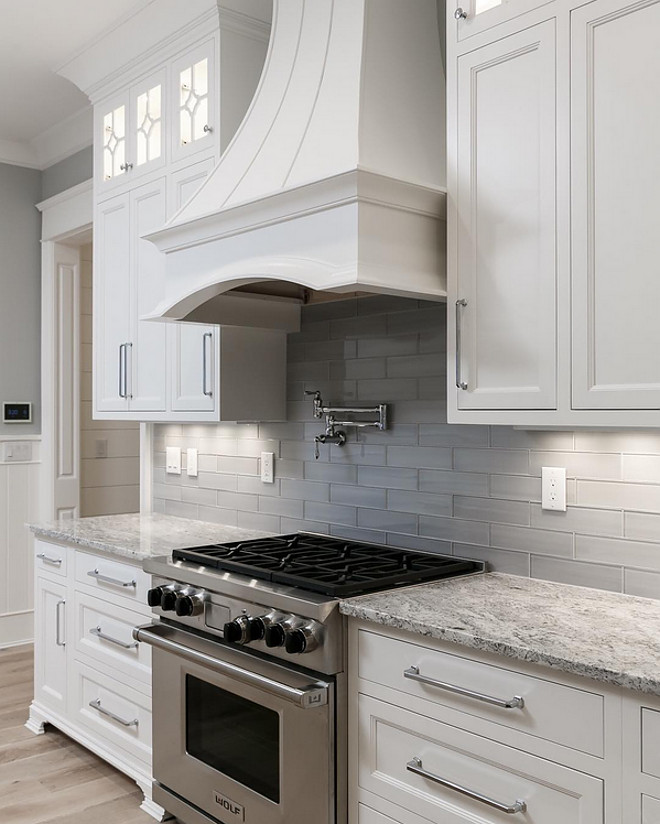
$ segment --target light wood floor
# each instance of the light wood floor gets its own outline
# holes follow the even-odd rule
[[[33,695],[33,659],[31,646],[0,651],[0,823],[5,824],[154,824],[154,820],[138,809],[143,797],[134,782],[52,727],[48,727],[45,735],[35,736],[23,726],[28,716],[28,707]]]

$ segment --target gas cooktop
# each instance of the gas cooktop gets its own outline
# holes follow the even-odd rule
[[[238,573],[254,578],[297,587],[335,597],[347,597],[450,577],[484,571],[482,562],[336,538],[308,533],[296,533],[288,535],[173,550],[173,559],[210,568]]]

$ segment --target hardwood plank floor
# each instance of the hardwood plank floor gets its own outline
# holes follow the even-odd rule
[[[138,808],[143,796],[133,781],[51,726],[43,736],[35,736],[24,727],[33,693],[33,661],[32,648],[27,646],[0,651],[0,823],[5,824],[94,824],[100,822],[111,824],[154,824],[153,820]]]

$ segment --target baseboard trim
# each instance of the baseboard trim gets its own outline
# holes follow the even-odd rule
[[[33,610],[0,615],[0,649],[3,649],[32,643],[34,639],[34,623]]]

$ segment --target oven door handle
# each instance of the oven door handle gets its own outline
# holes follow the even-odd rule
[[[142,642],[190,661],[232,678],[245,684],[262,690],[305,709],[327,705],[329,684],[318,681],[311,682],[306,686],[299,688],[290,686],[242,668],[234,664],[220,660],[203,652],[187,647],[151,631],[153,625],[133,628],[133,638],[137,641]]]

